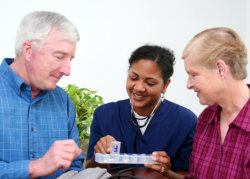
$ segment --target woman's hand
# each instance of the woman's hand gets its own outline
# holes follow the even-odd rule
[[[170,159],[166,152],[164,151],[157,151],[152,153],[153,157],[153,161],[160,163],[161,164],[144,164],[145,167],[150,168],[154,170],[158,171],[162,174],[166,176],[169,171],[171,167]]]
[[[115,139],[115,138],[109,135],[105,135],[107,136],[101,138],[97,143],[94,148],[96,154],[97,153],[110,153],[111,147],[111,142],[116,140]]]
[[[115,138],[109,135],[105,135],[107,136],[101,138],[96,144],[94,148],[96,154],[97,153],[110,153],[111,149],[111,142],[116,140],[115,139]],[[104,168],[108,168],[111,166],[108,164],[100,164],[96,162],[95,161],[95,156],[92,157],[92,158],[86,161],[86,168],[90,168],[99,167]]]

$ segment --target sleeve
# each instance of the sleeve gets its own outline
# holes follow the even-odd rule
[[[192,151],[192,148],[194,136],[196,127],[196,123],[194,123],[192,127],[189,131],[184,142],[180,148],[180,150],[178,152],[177,157],[172,160],[173,162],[173,168],[176,168],[181,169],[188,172],[189,168],[189,163],[190,155]]]
[[[190,156],[190,162],[189,171],[188,175],[185,176],[185,179],[191,179],[195,178],[194,168],[194,164],[192,163],[194,163],[193,159],[194,161],[193,155],[193,151]],[[195,148],[195,143],[193,147]]]
[[[29,161],[27,160],[15,161],[11,162],[3,160],[4,156],[11,156],[11,154],[9,152],[11,146],[5,144],[3,139],[3,133],[8,133],[8,128],[1,128],[1,127],[6,126],[2,124],[6,121],[4,117],[3,118],[1,114],[0,120],[1,126],[0,129],[0,144],[1,148],[0,159],[0,178],[19,178],[28,179],[29,177]],[[6,105],[4,101],[0,95],[0,110],[5,105]],[[19,147],[20,149],[20,146],[16,146]]]
[[[99,122],[100,114],[99,116],[100,112],[100,108],[97,108],[94,113],[94,115],[90,130],[90,137],[88,149],[87,156],[87,160],[91,159],[94,155],[94,148],[96,144],[99,140],[102,136],[103,137],[102,131],[101,129],[98,120]],[[101,115],[101,116],[105,116],[103,115]]]
[[[79,147],[80,145],[79,138],[78,127],[77,129],[76,118],[76,113],[75,108],[73,103],[69,98],[69,139],[73,139],[78,145]],[[84,157],[82,152],[81,155],[76,158],[72,163],[68,171],[73,170],[79,171],[83,170],[83,163]]]
[[[194,163],[194,157],[197,150],[197,145],[199,145],[198,140],[198,139],[200,136],[200,131],[204,130],[205,125],[203,124],[206,124],[202,122],[202,118],[201,118],[205,113],[206,110],[204,110],[200,115],[198,120],[196,129],[194,138],[193,143],[192,151],[190,156],[189,169],[189,173],[186,177],[185,175],[185,179],[190,179],[197,178],[197,176],[195,176]]]
[[[29,177],[29,161],[27,160],[22,161],[18,161],[7,163],[1,160],[0,161],[0,178],[19,178],[28,179]]]
[[[182,114],[182,124],[179,124],[179,131],[182,131],[181,134],[182,135],[186,136],[183,141],[176,154],[172,160],[171,158],[171,163],[173,164],[172,168],[177,168],[188,172],[189,170],[189,164],[190,156],[192,151],[193,141],[196,129],[197,122],[197,118],[196,115],[191,112],[186,112]]]

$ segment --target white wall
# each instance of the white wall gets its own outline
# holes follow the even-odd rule
[[[174,50],[176,57],[175,71],[170,85],[166,93],[166,98],[189,108],[198,115],[204,107],[200,105],[195,93],[186,89],[186,82],[187,76],[185,72],[183,62],[180,57],[184,47],[191,38],[197,33],[206,28],[218,26],[226,26],[235,29],[241,36],[250,49],[249,33],[250,27],[249,23],[250,17],[249,13],[250,9],[250,3],[245,0],[137,0],[29,0],[7,0],[0,3],[0,21],[1,25],[0,44],[0,61],[5,57],[14,57],[14,42],[16,29],[21,19],[25,14],[35,10],[52,10],[62,13],[66,16],[78,27],[81,37],[81,42],[78,44],[76,56],[72,63],[72,71],[70,77],[64,77],[58,84],[63,87],[69,83],[94,90],[98,90],[98,94],[104,97],[105,102],[116,101],[127,97],[125,86],[128,64],[128,59],[132,51],[138,47],[147,43],[151,43],[166,46]],[[250,76],[246,81],[250,84]]]

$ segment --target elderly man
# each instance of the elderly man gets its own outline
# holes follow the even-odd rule
[[[79,39],[78,31],[70,21],[62,15],[57,13],[44,11],[39,11],[28,14],[24,17],[17,32],[15,48],[16,55],[15,59],[8,58],[4,59],[0,67],[0,178],[34,178],[39,177],[54,178],[69,170],[81,171],[82,167],[83,155],[79,146],[78,130],[76,125],[75,116],[76,115],[74,106],[66,92],[56,85],[63,75],[70,75],[70,64],[75,54],[76,44]]]
[[[250,178],[250,90],[250,86],[244,80],[247,75],[247,50],[239,35],[231,28],[212,28],[201,32],[194,37],[188,44],[184,50],[183,55],[185,66],[188,77],[187,88],[192,89],[196,92],[201,104],[209,106],[199,116],[193,147],[193,150],[191,154],[189,175],[185,178]]]

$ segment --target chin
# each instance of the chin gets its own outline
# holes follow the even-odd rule
[[[142,106],[145,105],[140,102],[136,102],[138,101],[131,100],[131,102],[134,108],[139,108],[144,107]]]
[[[208,105],[206,101],[202,99],[199,98],[199,101],[201,105]]]
[[[46,90],[50,91],[55,89],[56,88],[56,84],[54,85],[50,85],[46,87]]]
[[[217,103],[215,103],[210,101],[210,102],[203,100],[204,101],[201,100],[199,101],[201,105],[204,105],[211,106],[215,104]]]
[[[200,101],[200,104],[203,105],[209,105],[207,103],[203,102]]]

